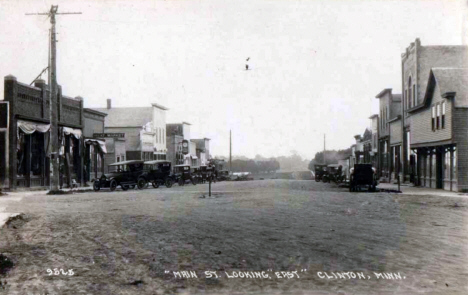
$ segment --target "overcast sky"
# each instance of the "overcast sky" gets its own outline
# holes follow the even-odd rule
[[[85,107],[105,107],[107,98],[112,98],[114,107],[149,106],[153,101],[168,107],[167,123],[190,121],[192,137],[210,137],[213,155],[229,155],[229,129],[233,133],[233,154],[253,157],[257,154],[268,156],[288,155],[295,149],[303,157],[310,158],[323,148],[323,134],[327,134],[327,148],[342,149],[353,144],[355,134],[362,134],[369,123],[368,117],[379,109],[375,95],[385,88],[393,88],[395,93],[401,93],[401,53],[419,36],[423,45],[462,45],[465,2],[456,0],[392,1],[244,0],[84,1],[0,1],[0,73],[2,77],[12,73],[21,82],[29,83],[47,66],[49,21],[46,16],[24,16],[28,12],[47,12],[52,4],[59,4],[59,12],[81,11],[83,15],[57,16],[58,50],[57,73],[65,95],[85,97]],[[251,70],[245,71],[248,56]]]

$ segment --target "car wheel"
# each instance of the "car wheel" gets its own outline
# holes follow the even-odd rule
[[[147,183],[145,179],[141,177],[141,178],[138,179],[137,184],[138,189],[144,189],[147,184]]]
[[[121,186],[123,191],[127,191],[129,188],[129,186],[128,185],[124,185],[122,186]]]
[[[192,178],[191,181],[192,184],[195,185],[197,184],[197,179],[196,178]]]
[[[110,186],[110,191],[115,191],[117,187],[117,185],[118,185],[116,180],[114,178],[112,181],[111,179]]]
[[[179,186],[184,186],[185,182],[181,177],[178,182]]]
[[[96,191],[96,192],[100,190],[100,186],[99,182],[94,182],[93,187],[94,191]]]
[[[152,185],[154,188],[158,188],[159,187],[159,183],[157,181],[153,181]]]
[[[167,179],[165,183],[166,187],[168,188],[172,187],[173,183],[171,179]]]

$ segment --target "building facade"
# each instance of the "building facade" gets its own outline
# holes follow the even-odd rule
[[[428,84],[431,69],[436,67],[455,68],[466,67],[468,60],[468,46],[422,46],[420,40],[416,39],[406,50],[401,56],[402,72],[402,79],[403,99],[401,111],[402,121],[402,140],[403,144],[402,153],[403,163],[402,170],[405,181],[417,179],[417,170],[415,165],[416,154],[410,149],[413,129],[411,116],[413,115],[412,109],[418,109],[424,101]]]
[[[207,165],[209,160],[210,160],[210,139],[208,138],[205,138],[201,139],[191,139],[191,140],[195,145],[196,155],[200,166],[201,165]]]
[[[9,171],[3,177],[9,189],[14,189],[24,187],[50,186],[51,162],[49,149],[50,129],[50,94],[47,86],[43,80],[38,80],[31,86],[17,81],[15,76],[5,76],[4,99],[8,104],[8,141],[6,153],[0,156],[7,159],[4,170]],[[83,143],[82,134],[84,123],[83,101],[80,97],[74,98],[62,95],[61,87],[59,87],[57,96],[58,104],[58,131],[59,140],[60,186],[70,186],[72,180],[79,182],[83,180]]]
[[[392,89],[386,88],[381,91],[376,97],[379,101],[378,135],[379,140],[378,145],[378,174],[382,181],[390,181],[392,177],[393,168],[392,164],[393,162],[390,138],[391,132],[390,123],[395,121],[401,113],[401,94],[392,94]],[[394,140],[394,146],[397,144]],[[397,148],[392,149],[396,150]]]
[[[106,146],[106,142],[104,139],[94,138],[94,135],[104,133],[105,127],[105,118],[107,114],[87,108],[84,108],[84,126],[83,133],[85,146],[84,147],[84,164],[83,168],[84,180],[86,182],[100,177],[104,171],[106,164],[105,158],[107,151]],[[107,164],[111,164],[108,161]]]
[[[410,163],[415,169],[414,181],[417,185],[454,191],[468,191],[468,68],[433,68],[429,74],[428,81],[423,84],[427,85],[424,98],[418,105],[408,110],[408,119],[411,132],[408,140],[411,150],[411,154],[416,156],[412,158]]]
[[[167,160],[171,162],[173,166],[176,165],[187,164],[185,165],[197,166],[199,165],[196,150],[196,143],[191,141],[190,136],[190,128],[191,124],[187,122],[180,123],[176,123],[166,124],[166,131],[167,153]],[[187,154],[184,154],[183,150],[183,144],[185,141],[187,144]]]
[[[118,108],[112,107],[111,100],[107,99],[107,108],[95,108],[94,110],[107,114],[105,125],[105,133],[114,137],[113,134],[122,134],[125,141],[125,156],[126,160],[161,160],[166,159],[167,148],[166,147],[165,126],[166,117],[165,113],[168,109],[154,102],[151,107],[134,107]],[[115,160],[118,156],[122,159],[121,154],[115,154]],[[118,142],[114,140],[109,144]]]

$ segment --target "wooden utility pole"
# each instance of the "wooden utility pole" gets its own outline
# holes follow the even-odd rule
[[[229,161],[229,168],[231,174],[232,172],[232,138],[231,129],[230,131],[230,146]]]
[[[323,155],[323,159],[325,165],[326,163],[326,154],[325,156],[326,152],[326,136],[324,133],[324,142]]]
[[[50,19],[51,26],[50,33],[50,42],[49,67],[48,65],[49,73],[49,80],[48,82],[50,90],[50,124],[51,122],[50,133],[49,148],[52,171],[50,186],[50,191],[57,191],[59,188],[59,153],[58,130],[58,91],[56,69],[56,33],[55,26],[56,22],[55,17],[57,15],[72,14],[81,14],[81,12],[73,12],[57,13],[58,5],[52,5],[50,11],[46,13],[28,13],[25,15],[47,15]]]

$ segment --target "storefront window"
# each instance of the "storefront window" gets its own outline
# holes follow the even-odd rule
[[[432,158],[431,165],[431,178],[436,178],[436,155],[435,150],[431,152],[431,160]]]
[[[452,163],[452,179],[455,180],[457,179],[457,154],[456,147],[454,147],[452,153],[452,158],[453,156]]]
[[[39,176],[43,175],[42,174],[42,165],[41,161],[43,160],[43,156],[44,144],[43,140],[44,136],[43,133],[35,132],[34,133],[30,135],[31,139],[31,169],[32,175]]]
[[[431,155],[429,152],[426,157],[426,177],[429,178],[431,177],[431,164],[430,166]]]
[[[95,163],[94,159],[95,149],[93,145],[90,145],[90,154],[91,158],[90,165],[90,172],[93,173],[94,173],[95,169]]]
[[[19,131],[17,142],[17,175],[20,176],[24,176],[26,173],[26,152],[25,150],[26,146],[25,142],[26,138],[25,139],[26,135],[21,131]]]
[[[444,159],[444,178],[447,180],[451,179],[450,178],[451,167],[450,163],[451,157],[450,152],[450,148],[446,148],[445,150]]]

